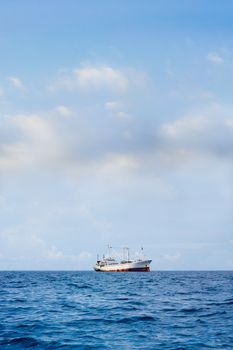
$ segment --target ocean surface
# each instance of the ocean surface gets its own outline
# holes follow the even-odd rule
[[[91,272],[0,272],[0,349],[104,349],[182,349],[186,350],[191,349],[233,349],[233,272],[162,272],[140,273],[99,273]]]

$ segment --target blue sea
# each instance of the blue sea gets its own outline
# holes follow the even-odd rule
[[[0,272],[0,349],[120,349],[181,349],[185,350],[192,349],[233,349],[233,272],[162,272],[140,273],[99,273],[91,272]]]

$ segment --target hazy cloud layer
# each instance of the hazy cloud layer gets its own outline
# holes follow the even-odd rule
[[[33,114],[10,116],[1,121],[5,136],[0,145],[0,163],[2,171],[14,171],[20,168],[31,166],[39,166],[46,169],[55,166],[61,169],[65,167],[79,168],[83,170],[89,168],[101,171],[110,167],[114,169],[118,167],[132,170],[139,171],[144,169],[149,158],[153,164],[153,157],[157,167],[163,169],[163,159],[173,158],[172,166],[176,161],[178,167],[183,161],[195,159],[199,157],[223,157],[232,158],[233,141],[233,118],[229,117],[232,113],[219,106],[210,106],[202,111],[192,112],[171,122],[161,123],[154,123],[153,129],[145,123],[141,129],[137,125],[138,121],[131,118],[129,114],[121,111],[116,112],[116,118],[129,123],[127,125],[115,126],[115,119],[109,119],[104,109],[100,112],[93,110],[91,115],[85,117],[85,127],[81,119],[66,106],[59,106],[53,110],[38,114]],[[93,119],[99,119],[99,123],[95,128],[94,135],[92,128]],[[147,139],[143,136],[147,134]]]

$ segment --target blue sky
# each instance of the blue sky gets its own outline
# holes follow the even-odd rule
[[[232,1],[50,1],[11,1],[0,3],[0,34],[1,54],[0,79],[0,269],[91,269],[97,253],[103,253],[108,243],[116,247],[130,246],[133,250],[143,246],[148,256],[153,259],[152,269],[233,269],[232,201],[233,197],[232,168],[233,130],[232,84],[233,80]]]

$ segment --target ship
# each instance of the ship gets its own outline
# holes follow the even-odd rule
[[[97,260],[95,266],[94,265],[94,270],[98,272],[149,272],[150,270],[150,264],[153,260],[149,260],[144,257],[143,248],[141,248],[141,252],[140,256],[136,259],[130,259],[130,252],[129,248],[123,248],[123,257],[121,260],[117,260],[111,253],[112,246],[108,246],[108,253],[106,257],[104,254],[101,260],[97,255]]]

